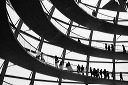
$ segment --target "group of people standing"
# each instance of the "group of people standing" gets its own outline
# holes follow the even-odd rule
[[[97,69],[93,68],[93,70],[90,66],[90,73],[91,77],[102,78],[106,79],[110,79],[110,75],[111,73],[111,77],[114,78],[114,72],[110,72],[105,69],[104,70],[100,69],[101,70]],[[119,77],[120,75],[120,80],[123,81],[122,71],[121,73],[120,71]]]
[[[45,62],[45,59],[43,57],[43,53],[39,51],[37,51],[36,54],[36,59],[38,59],[44,62]]]
[[[82,73],[83,76],[84,74],[84,66],[82,65],[81,67],[78,63],[77,67],[77,71],[78,73]]]
[[[113,76],[114,75],[113,72],[110,72],[105,69],[104,70],[101,69],[99,70],[99,69],[96,69],[94,68],[93,69],[90,67],[89,71],[90,70],[89,72],[91,77],[96,77],[96,78],[104,78],[104,79],[109,79],[110,77],[109,75],[111,73],[111,77],[115,77]],[[63,62],[62,61],[59,61],[59,58],[57,56],[54,57],[55,58],[55,66],[57,68],[63,69]],[[85,67],[83,65],[80,66],[79,64],[77,65],[77,72],[83,75],[83,76],[85,72]],[[44,58],[43,58],[43,53],[40,52],[40,51],[38,51],[36,52],[37,55],[36,55],[36,59],[42,60],[41,61],[45,62]],[[69,72],[73,72],[73,70],[71,65],[70,62],[66,63],[66,67]],[[120,72],[120,80],[123,80],[122,72]],[[59,67],[58,67],[58,63],[59,63]],[[60,62],[60,63],[59,62]]]
[[[56,55],[55,57],[55,67],[58,68],[63,69],[63,65],[64,65],[62,61],[59,61],[59,59]],[[67,64],[66,62],[66,67],[68,71],[72,72],[73,70],[70,64],[70,62],[68,62]],[[58,64],[59,62],[59,66]]]
[[[113,44],[110,45],[105,43],[105,50],[111,51],[115,51],[115,48]]]
[[[104,70],[100,69],[97,69],[93,68],[93,70],[90,66],[90,71],[91,77],[101,78],[108,79],[110,78],[109,74],[111,73],[105,69]]]
[[[115,51],[115,47],[112,43],[111,45],[105,43],[105,50],[111,51]],[[122,45],[123,51],[123,53],[126,53],[126,50],[124,45]]]

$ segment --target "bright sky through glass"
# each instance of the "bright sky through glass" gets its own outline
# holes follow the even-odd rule
[[[10,67],[8,67],[6,74],[8,75],[12,75],[17,76],[29,78],[31,71],[28,70],[18,66],[11,63],[9,63],[9,65]],[[44,43],[42,48],[42,52],[43,52],[47,54],[61,56],[63,49],[64,48],[62,48],[45,43]],[[72,36],[81,38],[80,36],[81,36],[85,38],[89,39],[90,31],[91,30],[82,29],[75,27],[77,28],[72,27],[72,33],[69,35]],[[96,31],[94,31],[92,40],[98,40],[109,41],[113,41],[113,34],[109,34]],[[10,83],[14,85],[29,85],[30,81],[6,77],[4,80],[5,81]],[[78,53],[71,52],[67,50],[66,58],[71,59],[82,60],[86,60],[87,55],[83,55]],[[94,63],[90,63],[90,66],[96,68],[103,69],[107,69],[108,71],[112,71],[112,63]],[[19,16],[7,5],[7,9],[12,20],[15,25],[18,20],[19,20]],[[71,21],[56,9],[55,10],[53,16],[54,17],[62,20],[68,23]],[[42,74],[37,73],[36,75],[36,79],[50,80],[54,80],[57,81],[57,78],[55,78]],[[123,72],[128,72],[128,69],[126,68],[125,68],[128,64],[126,63],[124,64],[116,64],[116,71],[118,72],[122,71]],[[24,24],[23,23],[21,30],[26,32],[38,38],[40,38],[36,33],[31,30]],[[39,41],[37,41],[23,34],[22,34],[25,38],[27,40],[33,45],[36,47],[38,47]],[[80,0],[83,2],[93,6],[97,6],[96,5],[98,1],[99,0]],[[33,84],[36,85],[58,85],[58,83],[44,82],[39,82],[37,81]],[[110,59],[105,59],[101,58],[91,57],[90,60],[93,61],[101,61],[112,62],[112,60]],[[86,67],[86,63],[84,62],[70,61],[71,64],[72,64],[74,69],[76,69],[76,65],[79,63],[80,65],[84,65],[84,67]],[[104,43],[94,42],[92,42],[92,46],[97,47],[103,49],[104,49]],[[59,25],[53,20],[51,18],[51,22],[53,22],[55,26],[59,29],[65,34],[66,34],[66,30]],[[107,14],[114,17],[115,16],[115,12],[106,11],[102,10],[99,10],[99,12]],[[48,10],[50,10],[52,6],[53,5],[46,0],[43,1],[43,2]],[[121,36],[116,40],[119,41],[128,41],[128,40],[127,36]],[[126,48],[127,51],[128,49],[128,43],[117,43],[118,47],[118,49],[122,49],[121,45],[124,44],[125,44]],[[111,0],[102,0],[101,7],[103,6]],[[122,18],[123,16],[128,17],[128,15],[127,13],[123,13],[119,16]],[[88,41],[81,40],[81,42],[87,45],[89,44]],[[68,25],[60,23],[67,29],[68,29]],[[4,60],[2,59],[0,59],[0,66],[1,66]],[[62,85],[74,85],[74,84],[71,84],[62,83]],[[48,61],[53,63],[55,62],[53,61],[55,60],[51,59]],[[128,80],[128,78],[125,76],[128,76],[128,75],[125,75],[124,79],[127,80]],[[19,37],[17,38],[21,41],[23,40]],[[86,85],[84,84],[75,84],[75,85]],[[73,24],[75,25],[79,25],[78,24],[74,22]],[[91,11],[86,9],[87,12]],[[117,76],[117,79],[119,79],[119,76]],[[123,22],[124,25],[127,23]],[[47,62],[48,60],[47,57],[44,58],[47,59]],[[67,62],[70,60],[68,60],[64,61]],[[78,34],[80,35],[78,37],[78,35],[75,35]],[[3,85],[7,85],[9,84],[5,84]],[[12,66],[10,66],[10,65],[14,65]],[[0,71],[1,73],[1,68]],[[73,33],[77,33],[75,34]],[[117,36],[119,36],[118,34]],[[75,38],[74,40],[76,40]],[[103,16],[102,17],[103,19]]]

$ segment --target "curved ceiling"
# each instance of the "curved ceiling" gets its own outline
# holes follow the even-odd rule
[[[22,48],[13,35],[11,31],[10,27],[8,23],[8,20],[6,15],[6,11],[5,2],[4,2],[1,8],[2,8],[2,13],[0,17],[1,18],[3,19],[0,24],[1,27],[5,27],[5,29],[1,30],[0,33],[0,38],[4,41],[0,42],[1,51],[0,49],[1,53],[1,57],[5,59],[9,60],[16,64],[31,70],[46,74],[52,76],[70,79],[84,81],[82,82],[95,83],[105,83],[109,84],[114,83],[117,85],[127,85],[127,83],[125,80],[124,82],[120,81],[115,81],[103,79],[93,78],[84,76],[77,74],[73,74],[69,72],[60,70],[48,65],[46,65],[38,61],[34,58],[25,52],[24,48]],[[71,75],[70,77],[68,76]],[[6,37],[3,37],[4,36]]]

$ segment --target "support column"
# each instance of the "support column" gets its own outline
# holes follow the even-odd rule
[[[62,81],[62,78],[59,78],[59,80],[58,85],[61,85]]]
[[[33,70],[31,80],[29,85],[34,85],[34,81],[36,72],[34,71]]]
[[[94,16],[97,17],[97,15],[100,5],[102,0],[99,0],[97,4],[96,10]]]
[[[89,68],[89,63],[90,57],[91,56],[87,55],[87,59],[85,60],[87,60],[86,71],[86,76],[88,76]],[[89,46],[91,46],[92,39],[93,33],[92,29],[89,37]],[[86,85],[87,85],[87,84],[86,83]]]
[[[98,12],[98,11],[102,0],[99,0],[97,4],[96,13],[96,17]]]
[[[42,52],[41,51],[43,45],[44,39],[42,37],[41,40],[39,44],[38,51]]]
[[[30,83],[29,85],[34,85],[34,81],[36,73],[37,72],[33,71]],[[44,39],[42,37],[41,40],[39,44],[38,51],[42,52],[41,51],[43,45]]]
[[[69,37],[71,30],[71,26],[72,28],[73,21],[70,21],[70,24],[67,31],[67,37]],[[64,65],[64,62],[66,53],[66,49],[64,47],[62,55],[62,65]],[[59,78],[59,84],[57,85],[61,85],[62,79],[63,78]]]
[[[15,31],[14,36],[15,34],[16,39],[17,38],[19,33],[18,32],[21,28],[23,24],[22,18],[21,20],[20,18],[17,28],[18,31]]]
[[[116,79],[115,74],[115,59],[112,60],[113,64],[113,80],[115,80]],[[114,48],[116,49],[116,34],[114,34],[113,43]]]
[[[87,59],[85,60],[87,60],[86,71],[86,76],[88,76],[89,70],[89,65],[90,57],[91,56],[87,55]],[[89,46],[91,46],[93,33],[93,31],[92,29],[89,37]],[[88,85],[88,83],[85,84]]]
[[[51,11],[50,11],[48,19],[51,20],[51,18],[54,12],[55,8],[55,6],[52,6],[51,9]]]
[[[0,85],[2,85],[3,84],[4,78],[8,65],[9,61],[7,60],[5,60],[4,63],[1,73],[0,78]]]
[[[67,31],[67,37],[69,37],[71,30],[71,26],[72,28],[73,21],[70,21],[70,24]],[[64,48],[62,56],[62,64],[64,64],[65,57],[66,51],[66,49]]]
[[[116,80],[115,71],[115,59],[111,60],[113,61],[113,80]],[[115,50],[116,48],[116,34],[114,34],[113,42],[114,48]],[[115,24],[119,23],[118,22],[119,15],[119,11],[117,11],[116,19],[115,20]],[[119,9],[119,8],[118,7],[118,9]]]

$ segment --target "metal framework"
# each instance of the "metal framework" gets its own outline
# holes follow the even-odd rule
[[[8,77],[17,78],[21,79],[30,80],[30,84],[28,85],[34,85],[34,81],[40,81],[53,82],[57,82],[57,81],[41,80],[39,80],[35,79],[36,72],[34,71],[32,71],[32,74],[31,79],[19,77],[9,75],[5,75],[8,65],[9,61],[5,59],[4,63],[0,76],[0,85],[2,85],[4,80],[4,77]],[[62,61],[63,65],[64,64],[64,60],[70,60],[75,61],[86,62],[87,65],[86,66],[86,71],[87,69],[86,74],[86,76],[88,76],[89,70],[89,64],[92,63],[113,63],[113,69],[114,75],[113,80],[116,80],[115,75],[115,63],[128,63],[128,62],[115,62],[115,59],[112,60],[112,62],[106,62],[90,61],[90,57],[88,54],[87,57],[86,61],[84,59],[83,61],[81,60],[67,59],[65,58],[66,52],[66,48],[63,49],[62,58],[61,57]],[[21,32],[30,37],[32,37],[32,38],[37,40],[40,41],[38,49],[38,51],[42,51],[41,50],[43,46],[43,43],[47,43],[52,44],[52,43],[46,41],[45,42],[43,38],[39,39],[21,30],[20,30],[23,24],[23,20],[22,22],[21,18],[17,27],[17,30]],[[71,29],[73,25],[73,21],[69,21],[71,22],[67,24],[69,25],[67,32],[67,37],[70,37]],[[52,16],[55,10],[55,8],[56,7],[52,6],[48,19],[51,20],[51,18],[55,18],[53,17]],[[92,41],[93,34],[93,30],[91,30],[89,38],[88,42],[89,40],[89,46],[91,46],[91,44],[93,40]],[[96,11],[96,15],[97,17],[98,10],[100,6],[102,0],[99,0],[97,4]],[[114,34],[113,40],[113,44],[115,48],[116,46],[116,42],[117,44],[116,39],[116,34]],[[117,11],[116,20],[115,22],[117,25],[119,16],[119,11]],[[59,78],[58,85],[62,85],[60,84],[65,82],[62,81],[62,78]],[[16,38],[18,37],[18,33],[16,30],[15,33],[14,32]],[[84,83],[78,82],[73,82],[76,83],[82,84]],[[78,37],[73,37],[76,38]],[[68,83],[70,83],[69,81]],[[88,85],[87,83],[86,85]]]

